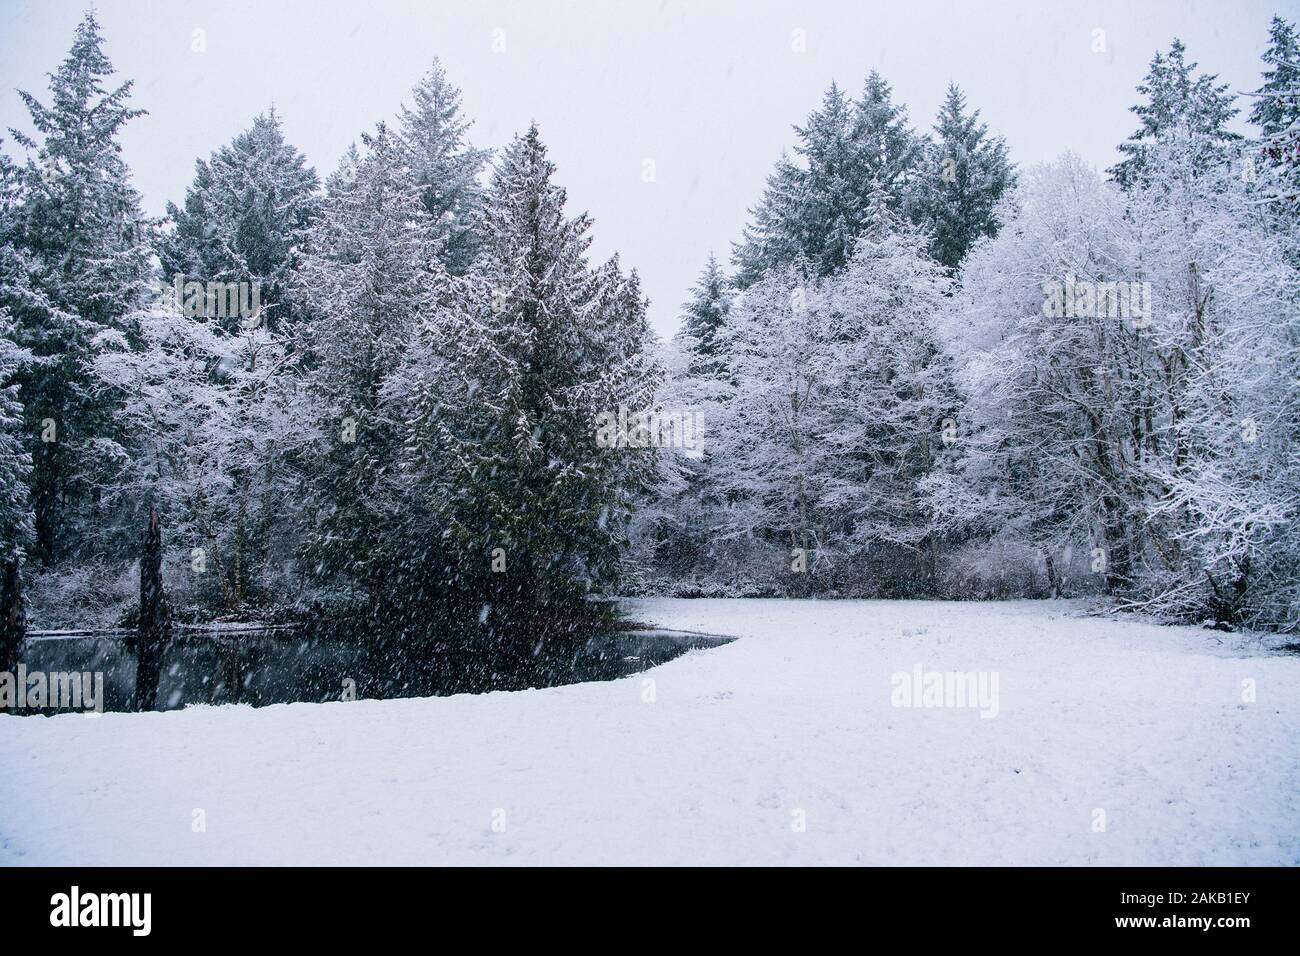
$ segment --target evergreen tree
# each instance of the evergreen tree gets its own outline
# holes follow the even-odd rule
[[[803,197],[803,171],[784,154],[767,178],[763,195],[757,206],[750,210],[751,222],[744,227],[742,241],[733,245],[733,259],[736,269],[735,282],[738,288],[745,288],[759,281],[767,271],[800,258],[805,245],[796,225],[801,221]]]
[[[271,328],[291,320],[295,310],[287,295],[295,256],[307,228],[319,211],[318,178],[299,151],[285,142],[279,116],[272,110],[253,119],[252,126],[217,151],[206,161],[196,161],[196,177],[186,192],[183,210],[170,202],[167,210],[176,228],[160,240],[159,254],[165,282],[171,283],[178,275],[189,281],[257,284],[264,322]],[[252,316],[222,316],[225,328],[232,329]]]
[[[350,151],[329,184],[322,215],[310,230],[298,280],[301,299],[310,305],[310,321],[302,331],[300,344],[309,366],[299,412],[317,432],[309,454],[310,525],[302,554],[307,567],[326,577],[333,575],[363,585],[373,611],[383,602],[385,581],[402,556],[388,525],[401,509],[393,500],[404,412],[387,401],[383,386],[396,370],[414,332],[417,318],[431,307],[441,272],[432,224],[397,137],[381,124],[374,136],[364,136],[365,154]]]
[[[49,106],[27,92],[20,92],[41,142],[19,133],[13,135],[30,153],[23,175],[23,200],[16,212],[16,244],[31,265],[27,275],[33,293],[10,302],[17,341],[38,358],[20,378],[28,440],[34,461],[32,477],[36,555],[47,562],[67,552],[74,542],[91,551],[103,520],[90,520],[95,476],[100,464],[96,443],[111,435],[111,411],[92,393],[89,367],[94,337],[103,330],[129,330],[127,319],[148,292],[152,224],[143,217],[117,139],[123,125],[142,112],[126,105],[133,84],[126,83],[109,92],[102,84],[114,71],[102,49],[103,40],[93,11],[78,26],[70,53],[51,78]]]
[[[594,270],[586,261],[591,219],[565,215],[566,191],[552,182],[554,171],[535,124],[502,153],[486,197],[482,256],[465,293],[448,297],[423,354],[443,350],[440,378],[415,375],[416,400],[408,446],[414,455],[413,473],[442,475],[449,494],[430,508],[444,513],[449,545],[458,556],[456,578],[469,593],[495,595],[496,602],[525,607],[570,606],[590,588],[614,579],[619,570],[628,515],[651,472],[653,449],[640,440],[597,432],[604,413],[618,414],[620,404],[632,414],[649,409],[655,385],[644,299],[635,273],[625,277],[616,259]],[[434,365],[419,356],[414,369]]]
[[[23,408],[19,398],[18,373],[31,362],[31,354],[16,344],[10,305],[23,300],[31,302],[32,294],[27,282],[26,261],[13,244],[16,223],[15,214],[20,201],[20,172],[6,155],[0,152],[0,560],[8,559],[15,549],[30,547],[32,537],[32,519],[29,488],[31,457],[26,440]]]
[[[719,329],[725,324],[730,298],[730,284],[715,256],[711,253],[692,293],[692,299],[683,306],[682,329],[693,341],[693,350],[701,357],[714,357],[720,348],[716,339]]]
[[[1130,108],[1142,120],[1139,129],[1117,148],[1126,158],[1109,170],[1111,178],[1123,188],[1131,188],[1148,174],[1148,155],[1153,145],[1172,136],[1194,140],[1203,152],[1195,158],[1197,166],[1203,169],[1231,158],[1230,145],[1242,137],[1226,128],[1237,112],[1227,83],[1218,84],[1214,74],[1194,75],[1198,64],[1186,62],[1184,43],[1175,38],[1168,54],[1156,53],[1145,78],[1136,89],[1146,100]]]
[[[17,373],[30,359],[30,355],[11,341],[11,323],[4,309],[0,307],[0,556],[7,557],[16,549],[30,546],[32,534],[32,517],[29,496],[31,457],[23,439],[23,408],[18,399],[19,387],[15,380]]]
[[[965,97],[955,84],[950,84],[935,126],[936,139],[928,147],[925,177],[913,208],[913,217],[931,234],[930,255],[951,270],[956,270],[979,237],[996,235],[1000,225],[997,216],[998,201],[1014,182],[1014,170],[1007,157],[1005,141],[1000,137],[989,135],[987,124],[979,122],[980,110],[968,113]]]
[[[1261,155],[1275,178],[1269,185],[1271,191],[1291,213],[1300,211],[1300,41],[1295,26],[1279,17],[1273,17],[1270,29],[1270,45],[1262,58],[1269,68],[1263,73],[1264,83],[1255,94],[1256,98],[1249,120],[1261,129]]]
[[[400,118],[401,141],[406,152],[406,160],[419,187],[424,208],[434,223],[442,246],[444,266],[455,275],[465,274],[478,252],[477,222],[482,199],[478,178],[489,156],[489,151],[472,148],[465,135],[472,124],[461,115],[461,91],[447,80],[440,63],[436,59],[429,71],[412,92],[412,107],[402,106]]]
[[[796,127],[798,164],[783,159],[769,178],[763,199],[751,213],[753,218],[735,252],[738,285],[743,288],[755,283],[765,271],[805,259],[819,277],[843,268],[851,256],[854,240],[869,228],[883,207],[896,212],[906,205],[921,154],[920,142],[908,126],[905,108],[892,102],[890,86],[874,71],[868,76],[861,99],[853,102],[834,82],[825,94],[821,108],[811,113],[804,127]]]
[[[821,110],[812,112],[806,125],[796,129],[801,143],[795,148],[807,165],[801,178],[801,201],[798,220],[785,226],[800,243],[800,251],[820,276],[830,274],[847,260],[859,229],[862,215],[861,178],[864,172],[854,142],[854,103],[833,83],[825,96]]]
[[[744,242],[735,250],[739,281],[743,287],[754,282],[768,270],[802,256],[824,275],[843,263],[856,231],[859,199],[856,188],[857,163],[853,147],[854,108],[852,101],[834,82],[824,95],[821,108],[812,112],[804,126],[794,128],[799,141],[795,148],[803,163],[797,165],[783,160],[774,172],[759,206],[753,210],[754,224],[746,228]]]
[[[883,194],[885,205],[891,213],[901,212],[908,206],[917,187],[924,162],[924,141],[909,126],[906,106],[892,102],[892,88],[874,69],[868,76],[862,95],[857,102],[854,123],[854,141],[858,167],[856,176],[861,208],[868,212],[873,196]],[[872,218],[858,228],[863,233],[877,223]]]
[[[1256,93],[1259,98],[1254,104],[1249,118],[1252,123],[1260,127],[1264,137],[1274,136],[1290,128],[1300,115],[1300,103],[1296,99],[1296,90],[1300,83],[1300,39],[1293,24],[1276,15],[1270,23],[1270,45],[1261,58],[1268,67],[1263,74],[1264,83]]]

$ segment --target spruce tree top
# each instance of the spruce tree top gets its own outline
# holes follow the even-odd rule
[[[1149,147],[1156,143],[1180,135],[1198,143],[1204,165],[1224,156],[1222,146],[1242,138],[1227,129],[1227,124],[1237,112],[1227,83],[1216,83],[1217,75],[1211,74],[1193,75],[1198,65],[1185,59],[1185,47],[1181,40],[1175,38],[1168,54],[1156,53],[1145,78],[1136,88],[1147,100],[1130,108],[1141,120],[1140,126],[1118,150],[1127,157],[1109,170],[1112,179],[1126,189],[1145,177]]]
[[[155,223],[142,216],[139,193],[133,188],[117,137],[124,124],[145,112],[126,105],[133,84],[128,81],[109,91],[104,81],[115,72],[104,52],[99,23],[90,11],[78,25],[69,54],[50,79],[48,105],[29,92],[19,91],[41,143],[14,129],[10,132],[30,153],[23,175],[23,200],[16,212],[17,240],[35,262],[43,294],[60,313],[33,340],[39,353],[68,349],[70,340],[87,338],[94,326],[119,326],[145,295],[150,277],[150,245]]]
[[[1300,119],[1300,39],[1294,26],[1276,15],[1270,24],[1270,45],[1261,58],[1270,67],[1263,72],[1264,83],[1258,91],[1249,119],[1260,128],[1265,137],[1276,136],[1289,128]]]
[[[160,242],[159,255],[166,282],[177,276],[204,283],[212,281],[259,283],[271,326],[288,320],[291,312],[286,296],[296,248],[300,245],[311,221],[320,213],[319,179],[301,152],[285,141],[279,117],[273,108],[253,119],[251,126],[205,160],[196,161],[196,176],[186,193],[183,210],[170,202],[167,208],[176,228]]]
[[[711,355],[717,350],[716,333],[725,321],[728,307],[727,296],[729,283],[714,254],[710,253],[708,260],[693,291],[692,299],[684,306],[684,330],[699,343],[698,350],[700,354]]]
[[[469,270],[478,252],[477,218],[480,214],[482,199],[478,178],[490,155],[489,151],[473,148],[466,134],[473,123],[462,116],[461,91],[449,82],[439,61],[435,59],[430,69],[411,93],[412,105],[402,107],[399,119],[400,135],[406,154],[406,161],[420,189],[423,205],[445,240],[444,265],[454,274],[463,274]]]

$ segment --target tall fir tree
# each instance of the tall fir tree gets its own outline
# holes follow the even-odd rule
[[[282,427],[291,385],[285,347],[309,300],[305,291],[292,287],[306,233],[320,210],[319,180],[301,153],[285,141],[280,119],[273,108],[205,160],[199,160],[182,209],[168,205],[174,229],[159,237],[158,252],[165,283],[184,283],[178,302],[164,294],[136,315],[131,339],[101,334],[95,368],[101,395],[116,399],[115,419],[130,442],[110,443],[112,468],[100,496],[117,503],[126,540],[133,547],[145,502],[155,503],[177,547],[201,548],[210,572],[200,576],[196,596],[228,613],[241,613],[250,601],[268,598],[267,574],[272,557],[292,550],[285,534],[297,499],[288,493],[285,445],[298,443],[297,429]],[[219,301],[191,289],[210,289],[219,282],[227,292]]]
[[[284,139],[281,120],[274,109],[255,117],[250,128],[216,151],[207,161],[197,160],[195,179],[186,192],[183,209],[169,202],[167,210],[175,228],[160,239],[159,254],[165,282],[171,283],[178,275],[191,282],[257,283],[263,320],[270,329],[292,322],[295,309],[289,298],[290,279],[305,232],[319,210],[318,177],[303,155]],[[222,324],[229,329],[248,316],[222,316]]]
[[[1293,214],[1300,210],[1300,40],[1294,24],[1275,16],[1270,24],[1270,44],[1262,58],[1268,68],[1263,73],[1263,84],[1254,94],[1256,98],[1249,117],[1251,122],[1260,128],[1260,155],[1272,175],[1269,188],[1285,209]]]
[[[935,125],[936,138],[928,147],[925,177],[912,208],[913,218],[931,234],[930,255],[950,270],[956,270],[979,237],[996,235],[1000,225],[996,213],[998,202],[1016,180],[1003,137],[989,135],[987,124],[980,121],[980,110],[968,111],[965,97],[955,84],[950,84]]]
[[[883,196],[885,208],[895,213],[905,210],[918,184],[924,165],[924,140],[910,127],[906,106],[893,102],[891,87],[876,70],[869,74],[855,109],[854,138],[858,169],[856,178],[863,211],[869,212],[872,198],[878,193]],[[870,219],[859,227],[859,232],[866,232],[878,223],[876,219]]]
[[[1216,83],[1217,76],[1212,74],[1195,75],[1197,64],[1186,60],[1186,47],[1175,37],[1168,54],[1156,52],[1146,76],[1136,89],[1145,99],[1130,108],[1141,120],[1139,128],[1118,149],[1126,157],[1109,170],[1110,177],[1124,189],[1140,183],[1148,174],[1148,156],[1153,145],[1173,137],[1194,140],[1198,145],[1197,164],[1202,167],[1228,160],[1232,154],[1231,146],[1242,137],[1226,127],[1237,112],[1228,83]]]
[[[553,182],[554,170],[535,124],[502,153],[486,197],[482,255],[466,293],[449,298],[434,334],[443,344],[447,373],[438,388],[419,388],[409,446],[417,457],[413,468],[432,475],[441,470],[452,494],[438,505],[446,515],[447,538],[460,559],[456,574],[461,586],[501,604],[534,608],[572,607],[589,589],[614,580],[620,569],[627,518],[652,469],[653,449],[636,441],[602,441],[596,429],[603,413],[648,411],[656,381],[644,301],[635,272],[624,276],[616,259],[594,269],[587,262],[591,218],[565,214],[566,191]]]
[[[31,467],[23,410],[19,397],[18,375],[31,361],[30,353],[16,344],[14,323],[9,309],[24,299],[30,302],[32,295],[27,279],[25,257],[14,247],[15,213],[21,201],[21,172],[4,153],[0,153],[0,560],[8,559],[15,550],[31,547],[32,521],[29,486]]]
[[[300,412],[317,430],[307,490],[312,506],[302,557],[308,569],[364,587],[372,611],[380,605],[398,544],[385,528],[400,507],[393,502],[402,414],[385,399],[384,384],[396,370],[420,314],[428,309],[441,272],[431,223],[397,137],[382,123],[374,135],[364,137],[365,154],[349,151],[339,171],[331,177],[322,215],[311,229],[298,278],[299,287],[311,310],[299,343],[308,364]]]
[[[717,338],[720,329],[725,323],[730,301],[730,283],[714,254],[711,253],[693,291],[691,299],[683,306],[682,329],[693,340],[692,348],[703,360],[715,360],[720,348]]]
[[[770,177],[762,200],[751,212],[752,219],[734,253],[739,287],[749,287],[770,269],[805,261],[817,276],[825,276],[843,268],[851,256],[855,239],[869,228],[882,208],[898,211],[906,205],[921,154],[920,142],[908,125],[905,107],[893,103],[890,85],[874,70],[866,81],[861,99],[855,101],[833,83],[824,95],[821,107],[812,113],[803,127],[796,127],[798,163],[783,159]]]
[[[744,227],[741,241],[732,245],[736,286],[746,288],[761,280],[766,273],[784,263],[796,262],[804,256],[804,243],[795,224],[801,221],[803,197],[803,170],[786,155],[782,155],[767,178],[762,196],[758,204],[750,210],[751,221]]]
[[[11,338],[12,324],[4,308],[0,306],[0,555],[7,558],[16,549],[25,549],[30,546],[33,528],[29,492],[31,457],[24,441],[23,426],[23,408],[18,398],[17,374],[30,360],[30,355],[15,345]]]
[[[150,260],[154,224],[143,216],[117,139],[123,126],[143,111],[127,106],[131,81],[108,92],[103,82],[114,73],[93,11],[79,23],[69,55],[50,77],[49,106],[28,92],[20,92],[40,141],[14,131],[15,139],[28,150],[21,205],[16,211],[16,243],[30,263],[28,278],[32,293],[10,302],[17,340],[37,357],[20,379],[29,448],[33,455],[32,485],[36,555],[47,563],[67,553],[75,544],[93,552],[102,517],[94,515],[96,475],[101,464],[97,444],[112,428],[111,410],[94,394],[89,370],[94,337],[103,331],[129,331],[129,317],[147,294],[152,275]]]
[[[1261,57],[1267,68],[1263,73],[1263,82],[1249,116],[1250,121],[1260,128],[1265,137],[1275,136],[1294,125],[1300,115],[1300,102],[1296,101],[1297,89],[1300,85],[1300,40],[1295,25],[1276,15],[1270,23],[1269,47]]]
[[[406,153],[406,160],[419,187],[422,202],[439,235],[444,264],[452,274],[461,275],[468,271],[478,252],[478,219],[481,213],[482,194],[478,178],[489,156],[489,151],[475,148],[468,141],[467,132],[472,124],[462,116],[460,90],[449,82],[439,61],[435,59],[430,69],[411,93],[412,105],[402,107],[400,118],[400,138]]]
[[[785,226],[801,245],[800,250],[820,276],[829,274],[842,265],[850,254],[862,215],[860,179],[863,173],[854,138],[854,103],[833,83],[824,98],[822,108],[812,114],[804,127],[796,129],[801,143],[795,148],[806,163],[801,179],[800,218]]]

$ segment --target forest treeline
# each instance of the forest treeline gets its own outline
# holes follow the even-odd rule
[[[734,253],[730,272],[712,258],[703,270],[668,358],[661,403],[700,410],[702,441],[660,460],[659,492],[634,521],[640,586],[685,595],[768,594],[970,598],[1105,592],[1120,607],[1146,610],[1165,619],[1293,630],[1300,622],[1300,273],[1300,51],[1294,24],[1273,18],[1260,87],[1241,97],[1190,61],[1181,41],[1155,55],[1137,91],[1137,127],[1104,177],[1067,150],[1056,161],[1019,171],[957,89],[951,87],[931,134],[917,133],[874,72],[857,100],[833,86],[797,133],[796,157],[778,163]],[[1244,109],[1254,135],[1233,132],[1233,118]]]
[[[34,620],[46,625],[113,623],[129,616],[147,513],[160,515],[172,612],[193,619],[364,614],[377,624],[531,611],[572,615],[593,595],[621,592],[976,597],[1097,591],[1171,619],[1279,628],[1300,624],[1300,397],[1300,50],[1294,25],[1275,17],[1259,89],[1240,97],[1188,59],[1181,42],[1156,55],[1137,91],[1138,128],[1104,176],[1067,152],[1053,163],[1022,170],[957,87],[950,86],[932,131],[920,133],[875,71],[855,97],[834,84],[797,132],[796,154],[778,161],[727,264],[710,257],[670,343],[652,336],[636,271],[587,257],[593,221],[569,210],[536,124],[495,155],[473,145],[458,91],[436,62],[393,117],[364,134],[323,183],[270,110],[205,160],[161,221],[145,216],[119,147],[121,128],[139,117],[129,82],[115,86],[95,15],[87,14],[45,94],[21,93],[32,123],[0,157],[0,542],[23,559]],[[1230,130],[1244,108],[1254,135]]]

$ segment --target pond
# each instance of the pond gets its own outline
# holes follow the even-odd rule
[[[372,637],[359,642],[302,630],[178,631],[158,650],[140,655],[126,635],[30,636],[21,646],[11,686],[24,682],[22,697],[0,695],[0,712],[53,713],[69,710],[173,710],[196,704],[246,704],[254,706],[294,702],[321,702],[348,699],[437,696],[553,686],[588,681],[613,680],[664,663],[692,649],[716,647],[733,639],[667,630],[620,630],[553,638],[523,647],[476,646],[434,637],[395,640]],[[56,694],[56,684],[65,693],[70,679],[76,679],[80,705]],[[94,698],[102,674],[102,704]],[[36,697],[36,686],[48,688]]]

